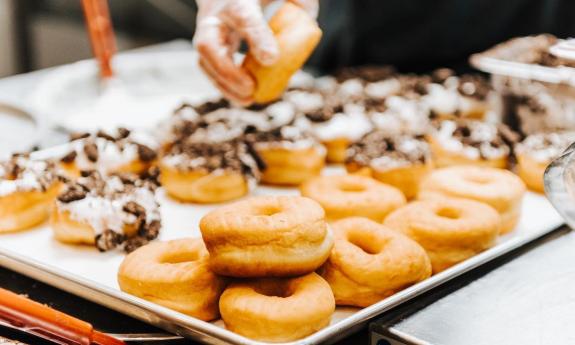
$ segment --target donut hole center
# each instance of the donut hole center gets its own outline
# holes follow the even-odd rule
[[[438,209],[436,213],[439,217],[451,219],[458,219],[461,217],[461,213],[458,209],[450,208],[445,207],[445,208]]]
[[[289,285],[283,284],[262,284],[254,288],[257,293],[269,297],[275,297],[286,298],[292,296],[293,292]]]
[[[348,237],[348,241],[353,245],[357,247],[367,254],[372,255],[378,254],[381,250],[381,246],[365,237],[355,235],[351,235]]]
[[[467,180],[473,183],[483,185],[487,184],[491,182],[491,180],[490,178],[486,176],[476,175],[470,175],[472,176],[467,176]]]
[[[344,192],[348,192],[352,193],[357,192],[364,192],[366,189],[367,188],[363,185],[355,183],[344,183],[339,186],[339,189]]]
[[[279,213],[282,211],[279,207],[272,205],[267,205],[261,207],[256,210],[255,211],[255,215],[258,216],[271,216],[275,214]]]
[[[201,258],[198,252],[180,252],[178,253],[170,253],[165,255],[161,258],[160,262],[166,264],[175,264],[188,262],[192,262],[197,260]]]

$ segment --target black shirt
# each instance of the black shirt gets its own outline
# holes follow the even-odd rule
[[[321,2],[319,20],[325,34],[309,64],[326,73],[343,66],[371,64],[393,64],[402,71],[423,72],[439,67],[451,67],[461,71],[468,68],[467,59],[470,54],[484,50],[509,38],[546,32],[562,37],[575,36],[575,0],[325,0]]]

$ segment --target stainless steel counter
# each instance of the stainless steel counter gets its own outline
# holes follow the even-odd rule
[[[497,267],[493,267],[482,273],[475,273],[439,299],[434,301],[437,295],[428,297],[428,302],[421,301],[402,311],[375,327],[389,343],[382,341],[378,344],[412,344],[452,345],[471,344],[478,345],[575,344],[575,233],[566,229],[551,237],[505,259],[505,263]]]

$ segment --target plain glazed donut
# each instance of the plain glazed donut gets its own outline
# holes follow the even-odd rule
[[[311,199],[293,196],[260,196],[237,202],[212,211],[203,217],[200,222],[200,229],[210,255],[210,265],[213,271],[222,275],[236,277],[279,277],[300,275],[312,272],[325,262],[333,245],[332,235],[325,221],[325,215],[321,206]]]
[[[333,227],[335,243],[329,259],[320,270],[321,274],[331,286],[337,305],[344,305],[366,307],[375,303],[411,285],[428,278],[431,274],[431,266],[430,261],[424,249],[414,241],[402,234],[391,230],[380,224],[365,218],[357,218],[344,219],[334,223]]]
[[[257,103],[267,103],[279,98],[287,86],[292,75],[304,64],[319,42],[322,32],[313,18],[304,10],[296,5],[287,2],[278,10],[270,20],[269,25],[277,41],[280,52],[278,61],[270,66],[261,65],[249,52],[243,62],[243,66],[254,78],[256,82],[256,89],[252,99]]]
[[[382,222],[386,215],[392,211],[404,205],[406,201],[404,196],[399,189],[382,183],[368,177],[357,175],[349,175],[337,176],[323,176],[312,179],[303,184],[300,188],[302,196],[308,197],[318,202],[324,209],[326,213],[327,219],[331,221],[344,218],[355,216],[368,218],[378,222]]]
[[[209,269],[208,259],[209,255],[201,239],[181,239],[167,242],[155,242],[142,247],[128,255],[121,264],[118,274],[118,282],[122,291],[205,321],[209,321],[218,318],[218,300],[225,286],[224,280],[213,273]]]
[[[502,222],[501,233],[508,233],[514,229],[519,220],[523,198],[526,188],[521,179],[509,171],[501,169],[471,166],[455,166],[434,171],[424,179],[420,188],[419,199],[425,199],[443,197],[453,197],[470,199],[482,202],[491,206],[499,212]]]
[[[500,218],[496,210],[486,204],[472,200],[449,198],[415,201],[395,211],[386,218],[384,224],[393,230],[400,231],[419,243],[427,252],[430,258],[434,274],[446,269],[493,246],[498,235],[501,224]]]
[[[264,143],[256,143],[256,150],[266,165],[266,169],[263,171],[261,179],[263,183],[273,185],[296,186],[307,180],[319,175],[325,164],[325,148],[316,146],[303,148],[281,147],[276,147],[270,146]]]
[[[269,342],[286,342],[300,339],[317,331],[328,325],[335,308],[334,297],[329,285],[318,275],[313,272],[304,276],[288,279],[259,279],[251,281],[233,283],[224,291],[219,302],[221,315],[227,329],[252,339]]]

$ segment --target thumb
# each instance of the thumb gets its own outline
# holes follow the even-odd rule
[[[238,8],[236,13],[230,13],[228,23],[237,30],[242,37],[247,41],[250,52],[258,62],[264,65],[270,65],[276,62],[279,57],[279,49],[278,44],[272,32],[267,23],[259,6],[247,6],[243,8]]]

